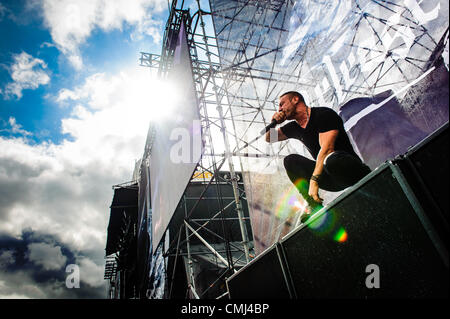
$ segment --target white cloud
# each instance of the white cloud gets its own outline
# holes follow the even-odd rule
[[[29,275],[23,272],[18,272],[14,274],[4,272],[0,272],[0,299],[20,299],[41,298],[45,298],[46,296],[41,289],[32,284],[27,284],[30,280]]]
[[[16,124],[16,120],[14,117],[10,117],[8,121],[11,127],[11,133],[15,134],[19,134],[24,136],[28,136],[32,134],[31,133],[21,128],[23,127],[17,123]]]
[[[93,286],[89,283],[83,281],[83,275],[87,275],[92,276],[93,272],[89,269],[80,267],[80,277],[81,281],[80,288],[76,289],[70,289],[66,287],[65,281],[67,274],[63,268],[59,274],[55,271],[51,272],[54,277],[48,277],[48,272],[46,276],[41,276],[40,281],[36,283],[36,277],[40,277],[40,272],[36,269],[32,269],[4,272],[0,272],[0,299],[27,299],[36,298],[40,299],[49,298],[65,299],[78,298],[105,298],[107,293],[105,282],[101,285]],[[103,279],[103,272],[99,278]],[[90,271],[86,274],[86,270]],[[93,277],[91,283],[93,283]]]
[[[83,256],[90,260],[78,257],[73,262],[80,266],[80,278],[88,285],[102,289],[103,275],[103,261],[109,215],[113,192],[111,186],[131,180],[135,160],[142,156],[149,124],[152,119],[160,119],[167,110],[167,98],[173,94],[169,87],[154,79],[147,68],[135,66],[113,75],[102,73],[91,75],[79,86],[62,89],[55,98],[56,102],[72,109],[72,113],[62,120],[62,130],[72,137],[59,144],[47,142],[31,145],[24,136],[0,137],[0,232],[19,239],[25,228],[53,236],[57,242],[75,252],[76,256]],[[29,257],[33,262],[50,269],[61,266],[65,257],[61,257],[58,246],[29,246]],[[37,287],[41,290],[31,291],[34,282],[30,276],[28,289],[13,290],[14,284],[8,280],[8,292],[41,298],[50,292],[54,295],[53,286]],[[14,123],[20,130],[20,125],[14,119]],[[43,256],[54,256],[47,260]]]
[[[7,272],[0,272],[0,299],[37,299],[51,298],[66,299],[70,298],[83,297],[83,293],[89,293],[91,297],[98,298],[102,298],[104,295],[97,289],[94,291],[90,290],[90,291],[78,289],[68,289],[65,285],[64,277],[56,278],[57,277],[49,278],[41,277],[39,282],[36,282],[36,277],[40,276],[39,270],[35,269],[11,270]],[[65,269],[61,269],[61,275],[66,276]],[[54,270],[53,272],[54,276],[56,273]]]
[[[59,92],[57,99],[58,103],[67,100],[73,100],[88,99],[89,106],[94,109],[103,109],[111,107],[119,96],[127,96],[126,91],[129,87],[124,80],[125,80],[121,74],[111,77],[108,76],[103,73],[97,73],[86,78],[84,85],[78,87],[73,90],[63,89]]]
[[[6,128],[2,129],[0,129],[0,132],[6,132],[15,135],[25,136],[24,137],[32,135],[32,133],[27,131],[23,129],[21,125],[17,123],[15,118],[13,117],[9,117],[7,125],[5,121],[1,120],[2,124],[2,126],[6,126]]]
[[[63,132],[71,135],[71,139],[65,140],[60,144],[45,143],[30,145],[24,137],[0,138],[0,188],[2,192],[0,199],[0,231],[16,237],[26,228],[55,235],[61,242],[77,251],[88,250],[97,250],[101,256],[104,252],[109,211],[113,192],[110,186],[131,180],[134,161],[142,156],[149,123],[152,118],[160,118],[166,109],[161,93],[169,94],[165,87],[150,76],[149,69],[137,67],[112,75],[100,74],[89,76],[81,86],[62,90],[56,100],[73,108],[72,114],[61,121]]]
[[[34,57],[25,52],[13,56],[13,63],[9,70],[13,82],[8,83],[5,87],[2,94],[6,98],[10,98],[15,95],[19,100],[22,96],[22,91],[26,89],[36,89],[41,85],[47,85],[50,81],[49,72],[47,68],[47,64],[42,60]]]
[[[105,283],[103,276],[104,276],[104,266],[102,265],[100,266],[96,264],[91,260],[87,258],[77,258],[77,263],[79,263],[80,275],[80,279],[82,283],[86,283],[93,287],[102,287]]]
[[[98,28],[105,31],[109,31],[117,29],[121,30],[127,25],[135,27],[138,30],[152,36],[155,42],[160,41],[160,36],[159,32],[155,32],[155,25],[161,24],[152,17],[152,14],[161,12],[165,9],[167,4],[165,0],[117,0],[113,1],[107,0],[40,0],[45,22],[50,31],[53,41],[62,52],[67,56],[69,60],[76,69],[81,69],[83,65],[82,58],[78,47],[83,44],[93,31]]]
[[[157,44],[161,42],[162,38],[161,29],[161,22],[159,21],[148,19],[150,20],[145,20],[144,22],[139,24],[136,29],[131,35],[132,40],[139,40],[143,39],[144,35],[147,35],[152,37],[155,44],[156,43]]]
[[[68,89],[64,88],[65,89],[61,89],[56,100],[58,101],[56,102],[61,102],[67,100],[76,100],[80,98],[81,97],[74,92]]]
[[[31,243],[28,247],[28,259],[37,265],[42,266],[46,270],[59,270],[65,265],[67,258],[62,254],[61,247],[45,243]]]
[[[15,283],[14,276],[9,275],[8,278],[2,278],[1,273],[0,274],[0,299],[30,299],[30,297],[22,291],[19,293],[16,291],[21,290],[26,290],[27,293],[31,292],[30,291],[29,287],[25,287],[25,289],[23,289],[25,285],[20,285],[20,287],[18,290],[18,286],[14,287],[14,288],[10,286],[11,282],[14,284]],[[1,279],[6,279],[4,280]],[[37,289],[32,289],[35,290]]]
[[[0,299],[30,299],[28,296],[24,295],[17,294],[5,295],[1,295],[0,293]]]
[[[82,58],[79,54],[75,53],[73,53],[68,56],[68,59],[72,66],[77,70],[81,70],[83,66],[83,63]]]
[[[11,298],[17,299],[30,298],[57,298],[61,299],[72,298],[106,298],[106,283],[103,279],[104,263],[103,256],[97,257],[91,253],[73,251],[50,235],[34,232],[27,228],[18,239],[7,235],[0,238],[0,247],[9,247],[0,249],[0,299]],[[71,289],[65,284],[70,272],[66,267],[70,264],[79,265],[81,285],[78,289]]]

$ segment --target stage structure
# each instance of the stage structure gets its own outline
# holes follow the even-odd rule
[[[448,1],[441,0],[422,2],[414,0],[377,1],[373,0],[333,1],[321,2],[305,0],[291,1],[220,0],[198,1],[172,1],[161,54],[141,53],[141,65],[157,68],[161,78],[167,78],[176,67],[175,61],[182,55],[176,49],[185,39],[188,49],[202,142],[201,157],[191,160],[196,167],[185,187],[186,191],[195,183],[201,183],[204,188],[177,228],[172,224],[178,209],[186,204],[185,197],[177,195],[173,200],[179,200],[177,208],[172,207],[168,218],[160,229],[155,229],[155,206],[150,204],[150,196],[146,194],[146,208],[139,208],[139,229],[148,229],[149,239],[148,249],[150,282],[161,284],[147,289],[147,296],[170,298],[180,264],[179,257],[183,256],[189,298],[213,297],[197,291],[191,243],[194,238],[207,248],[195,252],[213,255],[221,269],[209,284],[213,287],[284,237],[300,224],[298,212],[305,206],[305,201],[290,182],[283,168],[283,157],[295,152],[310,157],[298,140],[271,144],[264,142],[259,133],[270,121],[278,106],[278,98],[283,92],[294,90],[301,92],[310,107],[324,106],[332,108],[342,116],[355,148],[372,169],[403,153],[448,121]],[[230,241],[228,234],[214,234],[224,242],[211,245],[201,236],[207,226],[222,218],[227,208],[235,211],[239,224],[240,242]],[[201,224],[192,220],[198,206],[209,189],[214,186],[219,209]],[[139,175],[147,174],[147,180],[156,178],[151,161],[160,130],[154,127],[150,131]],[[230,185],[234,198],[225,205],[219,187],[221,183]],[[339,194],[322,192],[326,204],[332,202]],[[154,183],[148,183],[138,191],[149,195]],[[217,297],[226,296],[226,289],[217,289]],[[247,207],[252,227],[244,218]],[[242,176],[243,183],[239,183],[238,176]]]
[[[162,54],[158,55],[141,53],[141,65],[158,68],[160,79],[175,79],[188,70],[192,72],[192,79],[184,78],[183,85],[190,81],[193,85],[192,91],[185,89],[186,94],[196,93],[199,125],[195,126],[196,118],[192,118],[194,125],[189,130],[191,140],[195,142],[195,134],[201,135],[201,159],[196,160],[191,158],[193,164],[198,164],[195,172],[191,171],[189,183],[183,187],[185,195],[179,194],[177,202],[178,208],[171,209],[168,222],[160,227],[161,231],[154,227],[159,224],[154,216],[160,215],[155,206],[155,190],[156,182],[147,185],[151,187],[151,213],[147,214],[147,221],[151,220],[149,231],[151,237],[150,254],[150,277],[161,279],[161,285],[149,287],[147,295],[152,298],[173,297],[172,291],[181,290],[174,281],[178,269],[186,269],[188,296],[192,298],[215,298],[226,293],[225,279],[251,260],[252,252],[252,241],[248,230],[250,226],[241,173],[237,175],[230,153],[229,135],[225,128],[225,117],[216,91],[222,84],[217,72],[220,66],[217,47],[213,42],[212,20],[209,12],[196,3],[198,9],[194,14],[181,3],[173,1],[164,36]],[[163,160],[155,156],[155,149],[159,143],[166,145],[161,139],[161,135],[167,137],[155,124],[150,129],[140,172],[140,179],[145,175],[156,181],[161,169],[157,167]],[[158,274],[154,273],[155,263],[164,263],[165,269]],[[167,184],[172,188],[179,182],[179,178],[166,178]],[[187,55],[178,49],[185,41],[189,50]],[[206,280],[197,274],[207,271],[213,273]],[[162,202],[166,201],[168,192],[160,191]],[[202,267],[198,259],[200,255],[204,255]],[[184,95],[180,108],[186,108]],[[194,144],[190,153],[198,154]],[[204,202],[216,201],[205,208]],[[166,150],[160,154],[169,154],[170,150]],[[196,194],[186,196],[190,191]],[[144,216],[145,208],[139,216]],[[145,192],[145,186],[139,192]],[[160,293],[153,293],[159,289]]]
[[[114,195],[110,209],[110,217],[107,234],[107,239],[105,251],[106,258],[105,267],[104,279],[108,281],[109,290],[108,294],[108,298],[113,299],[128,299],[137,297],[136,284],[138,281],[136,269],[137,257],[136,259],[137,245],[136,234],[138,206],[138,186],[136,182],[129,182],[113,186]]]

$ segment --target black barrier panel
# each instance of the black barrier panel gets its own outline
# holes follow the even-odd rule
[[[410,202],[400,184],[406,181],[394,177],[393,165],[384,164],[358,184],[348,196],[344,196],[329,207],[327,211],[315,216],[304,226],[283,239],[281,244],[286,254],[296,293],[299,298],[397,298],[443,297],[448,296],[448,269],[435,246],[421,221],[427,218],[419,214],[420,208]]]
[[[423,141],[410,150],[404,157],[405,161],[408,165],[402,165],[402,169],[407,175],[407,177],[416,190],[417,195],[432,201],[438,207],[434,210],[431,206],[428,210],[435,224],[444,223],[446,232],[448,232],[449,214],[449,142],[448,121],[447,123]],[[417,186],[412,180],[418,180]]]
[[[167,299],[185,299],[188,285],[187,281],[185,265],[184,261],[182,256],[169,256],[167,266]]]
[[[111,211],[107,233],[106,252],[106,256],[116,253],[120,249],[119,244],[121,236],[123,236],[123,231],[126,227],[126,221],[128,217],[131,221],[131,223],[136,223],[138,211],[138,184],[133,184],[133,185],[121,187],[114,189],[114,195],[111,206]]]
[[[291,297],[288,286],[286,282],[286,274],[279,257],[276,246],[272,246],[254,260],[249,264],[227,280],[227,285],[230,299],[238,299],[242,298],[257,299],[265,298],[274,299],[287,299]]]

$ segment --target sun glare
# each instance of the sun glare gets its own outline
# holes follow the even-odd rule
[[[134,109],[136,118],[150,122],[164,120],[170,117],[173,113],[178,102],[180,102],[179,95],[175,86],[168,81],[159,79],[155,76],[151,77],[147,76],[147,77],[132,80],[133,83],[130,92],[130,99],[128,105]]]
[[[174,114],[176,108],[181,102],[175,85],[165,80],[158,79],[156,75],[150,74],[146,69],[121,73],[121,85],[116,100],[111,101],[115,106],[109,113],[111,123],[114,127],[112,130],[120,132],[127,135],[133,132],[133,134],[146,134],[148,127],[151,122],[159,122],[169,120]]]

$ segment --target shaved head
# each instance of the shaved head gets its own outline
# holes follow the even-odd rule
[[[300,103],[301,102],[305,103],[304,97],[299,93],[300,92],[295,91],[289,91],[284,93],[278,98],[280,98],[284,96],[288,95],[291,100],[294,97],[298,97]]]

